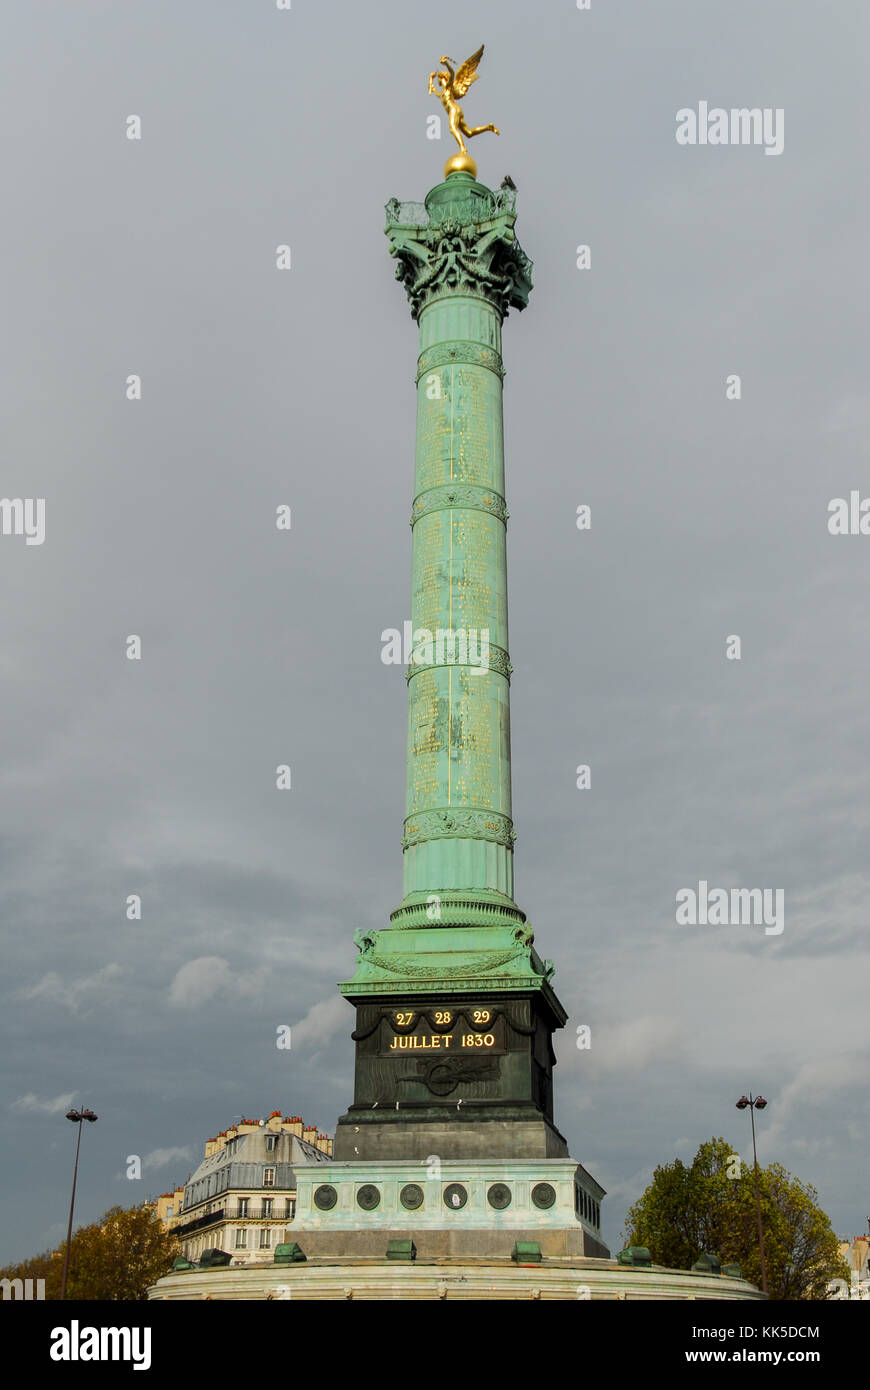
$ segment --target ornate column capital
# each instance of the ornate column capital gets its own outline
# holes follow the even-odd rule
[[[494,193],[464,173],[454,173],[428,194],[425,204],[400,202],[393,197],[386,205],[386,232],[390,245],[390,254],[397,259],[396,278],[403,283],[411,306],[412,318],[416,319],[429,302],[450,293],[480,297],[490,302],[504,319],[510,307],[524,309],[532,287],[531,274],[532,264],[520,247],[515,235],[515,191],[506,187]]]

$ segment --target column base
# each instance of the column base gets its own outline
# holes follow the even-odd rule
[[[511,1159],[542,1160],[568,1157],[567,1142],[551,1121],[539,1114],[523,1113],[518,1107],[494,1106],[489,1113],[481,1114],[481,1106],[464,1116],[453,1106],[449,1114],[436,1112],[425,1118],[406,1119],[401,1112],[382,1112],[380,1116],[369,1108],[352,1108],[338,1120],[334,1140],[334,1159],[350,1161],[401,1160],[423,1163],[433,1155],[445,1160]]]

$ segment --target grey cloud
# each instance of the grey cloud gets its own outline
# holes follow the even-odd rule
[[[3,1100],[84,1095],[101,1116],[83,1135],[78,1214],[93,1221],[110,1203],[119,1153],[200,1146],[235,1115],[284,1108],[330,1132],[352,1096],[352,1011],[335,989],[354,969],[353,928],[383,927],[400,899],[407,687],[379,658],[378,634],[408,612],[416,334],[381,231],[386,198],[419,199],[439,179],[448,144],[425,139],[432,15],[381,3],[345,7],[303,6],[252,25],[246,8],[153,0],[142,7],[19,7],[5,47],[4,93],[16,134],[5,150],[7,292],[0,381],[6,427],[3,495],[47,497],[45,545],[0,549],[4,593],[0,762],[0,917],[4,932]],[[557,1039],[556,1117],[574,1152],[608,1187],[606,1238],[617,1242],[624,1208],[682,1135],[691,1149],[714,1133],[745,1143],[734,1101],[750,1085],[769,1096],[758,1137],[763,1152],[817,1185],[838,1229],[861,1226],[868,1124],[857,1098],[866,992],[869,539],[827,535],[827,499],[864,486],[867,395],[864,69],[870,22],[865,8],[731,5],[726,28],[700,4],[538,7],[483,0],[487,72],[474,94],[503,132],[476,142],[481,179],[495,185],[509,168],[518,185],[518,237],[536,265],[531,305],[504,325],[516,886],[571,1018]],[[5,1259],[38,1249],[52,1202],[62,1223],[74,1132],[61,1113],[17,1107],[7,1131]],[[699,880],[786,888],[786,929],[781,939],[681,932],[672,921],[674,892]],[[715,90],[723,105],[783,105],[789,130],[784,154],[676,147],[674,112]],[[393,75],[388,112],[372,116],[363,49]],[[516,100],[516,71],[548,71],[531,121]],[[119,115],[142,106],[144,141],[131,146]],[[275,1024],[295,1021],[291,1052],[275,1049]],[[743,374],[743,401],[724,402],[724,376]],[[724,661],[724,636],[743,635],[743,662]],[[576,1022],[593,1025],[593,1053],[574,1048]],[[125,402],[123,381],[140,371],[144,400]],[[274,270],[274,247],[292,245],[293,271]],[[293,530],[274,530],[277,503],[293,506]],[[274,767],[292,765],[293,791],[275,790]],[[592,271],[574,269],[577,243],[592,244]],[[129,632],[143,636],[142,662],[123,657]],[[575,790],[573,767],[591,764],[592,790]],[[127,922],[123,903],[141,892],[143,921]],[[842,1136],[834,1150],[799,1147],[829,1132]],[[578,503],[592,505],[592,531],[575,530]]]
[[[49,1099],[42,1099],[31,1093],[25,1095],[15,1099],[11,1104],[11,1108],[32,1113],[40,1113],[52,1115],[63,1113],[70,1109],[75,1098],[76,1092],[71,1092]]]

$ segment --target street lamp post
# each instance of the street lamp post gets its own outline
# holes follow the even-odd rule
[[[66,1114],[66,1119],[78,1124],[78,1128],[71,1199],[69,1215],[67,1238],[63,1264],[60,1300],[65,1300],[66,1293],[73,1220],[77,1173],[81,1136],[82,1121],[95,1122],[98,1118],[94,1112],[88,1109],[83,1109],[79,1111],[71,1110]]]
[[[768,1102],[761,1096],[753,1098],[750,1091],[749,1098],[743,1095],[736,1104],[736,1108],[741,1109],[750,1108],[753,1149],[754,1173],[754,1186],[757,1216],[761,1268],[762,1292],[767,1293],[767,1282],[759,1185],[754,1115],[756,1109],[763,1110]]]

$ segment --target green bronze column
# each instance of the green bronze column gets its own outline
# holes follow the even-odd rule
[[[553,967],[535,952],[533,932],[514,900],[511,787],[506,542],[501,333],[508,311],[527,306],[532,266],[515,238],[515,190],[507,185],[494,192],[477,181],[474,161],[464,154],[449,160],[445,178],[419,203],[388,202],[386,232],[419,334],[416,449],[411,518],[413,541],[406,810],[403,839],[403,898],[383,929],[354,934],[359,951],[355,975],[339,987],[357,1010],[355,1099],[336,1132],[336,1158],[513,1156],[556,1157],[568,1153],[552,1114],[552,1033],[567,1017],[550,984]]]
[[[419,328],[417,435],[413,509],[412,626],[414,650],[408,669],[409,695],[406,814],[403,841],[405,899],[391,920],[404,926],[441,922],[524,921],[513,900],[513,830],[511,808],[509,681],[502,386],[501,325],[510,304],[524,308],[530,288],[530,265],[514,241],[513,193],[493,194],[468,173],[455,172],[428,194],[423,224],[417,205],[388,205],[387,234]],[[429,249],[425,274],[419,276],[418,252]],[[434,228],[439,233],[434,256],[426,243]]]

